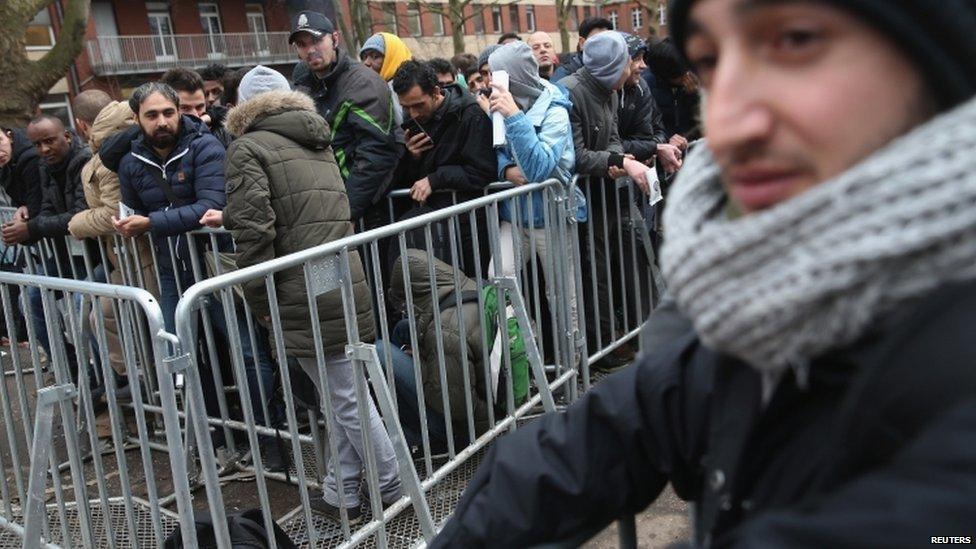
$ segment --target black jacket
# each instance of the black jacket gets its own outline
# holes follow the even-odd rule
[[[760,376],[743,363],[707,350],[691,332],[639,363],[600,383],[564,413],[548,415],[493,444],[469,485],[453,517],[430,547],[522,546],[594,530],[627,513],[637,512],[653,501],[670,480],[678,496],[696,501],[696,540],[699,545],[758,547],[917,547],[929,544],[931,535],[972,536],[976,508],[976,353],[970,330],[976,318],[976,282],[942,288],[915,305],[902,308],[853,345],[821,356],[810,364],[808,381],[801,389],[792,372],[784,376],[764,409]]]
[[[318,112],[328,123],[331,129],[333,150],[346,186],[353,221],[360,219],[372,205],[385,195],[392,181],[401,149],[397,144],[390,87],[375,72],[358,62],[354,63],[342,52],[337,52],[338,59],[332,70],[323,78],[318,78],[313,72],[296,69],[295,89],[311,96],[315,102]]]
[[[497,164],[492,144],[492,124],[473,96],[456,85],[443,87],[445,95],[444,101],[429,121],[421,124],[434,142],[434,147],[423,155],[419,162],[410,157],[401,164],[398,177],[400,187],[409,187],[418,180],[428,176],[432,191],[458,190],[458,201],[480,195],[487,185],[496,180]],[[448,192],[430,197],[428,205],[435,208],[452,203],[452,198]]]
[[[567,89],[572,105],[570,115],[576,158],[576,170],[579,175],[606,176],[610,165],[621,165],[623,151],[618,131],[619,96],[601,84],[584,68],[558,82]]]
[[[59,237],[69,235],[68,224],[73,215],[87,208],[81,177],[81,169],[91,158],[91,151],[74,136],[69,152],[63,161],[57,166],[50,166],[43,162],[40,163],[40,183],[42,194],[42,201],[39,215],[30,218],[27,224],[31,242],[47,237]]]
[[[661,113],[647,84],[643,79],[639,79],[636,86],[623,88],[620,93],[620,109],[618,115],[618,131],[624,153],[631,154],[639,161],[644,161],[655,156],[658,144],[668,143],[668,137],[665,130]]]
[[[10,162],[0,170],[0,184],[11,199],[13,207],[27,206],[30,218],[34,218],[40,213],[42,201],[42,190],[40,168],[40,160],[36,148],[30,141],[23,130],[18,129],[13,131],[11,158]]]
[[[581,53],[577,52],[570,55],[565,56],[560,56],[560,63],[555,70],[550,81],[554,83],[576,72],[584,66]]]

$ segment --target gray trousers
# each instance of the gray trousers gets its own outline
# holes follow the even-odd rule
[[[355,370],[350,359],[342,355],[326,357],[325,371],[336,429],[334,439],[339,460],[338,477],[341,481],[344,507],[357,507],[360,503],[359,487],[366,460],[366,455],[363,441],[362,424],[359,419],[355,386]],[[368,419],[366,425],[376,461],[381,496],[384,503],[389,503],[399,498],[401,493],[398,463],[390,437],[385,429],[372,398],[367,398]],[[323,486],[324,499],[329,504],[338,507],[338,484],[335,464],[329,462],[328,471]],[[320,397],[323,393],[315,358],[299,358],[298,362],[313,381]]]

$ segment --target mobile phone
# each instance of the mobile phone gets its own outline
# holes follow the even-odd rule
[[[490,88],[486,88],[479,90],[480,94],[486,97],[490,97],[492,93],[492,89]]]
[[[412,118],[405,120],[401,127],[407,132],[412,135],[425,134],[431,139],[431,144],[433,141],[429,134],[420,124],[417,120]]]

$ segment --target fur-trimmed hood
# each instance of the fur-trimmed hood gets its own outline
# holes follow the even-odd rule
[[[331,144],[331,136],[329,126],[323,118],[317,113],[314,102],[310,97],[301,92],[280,90],[265,92],[232,108],[228,113],[224,126],[236,139],[251,131],[270,131],[284,136],[310,148],[323,149]]]

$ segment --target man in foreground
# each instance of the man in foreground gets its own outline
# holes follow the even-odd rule
[[[487,454],[451,520],[431,546],[524,546],[593,532],[618,517],[644,509],[669,481],[680,496],[696,502],[695,544],[723,547],[912,547],[929,544],[934,531],[970,536],[976,511],[976,374],[971,332],[976,308],[976,135],[976,6],[967,1],[860,2],[857,11],[838,1],[679,0],[672,3],[670,31],[695,68],[709,97],[703,116],[708,142],[690,155],[667,202],[662,263],[669,289],[695,330],[650,353],[640,364],[604,381],[564,413],[547,416],[496,443]]]

